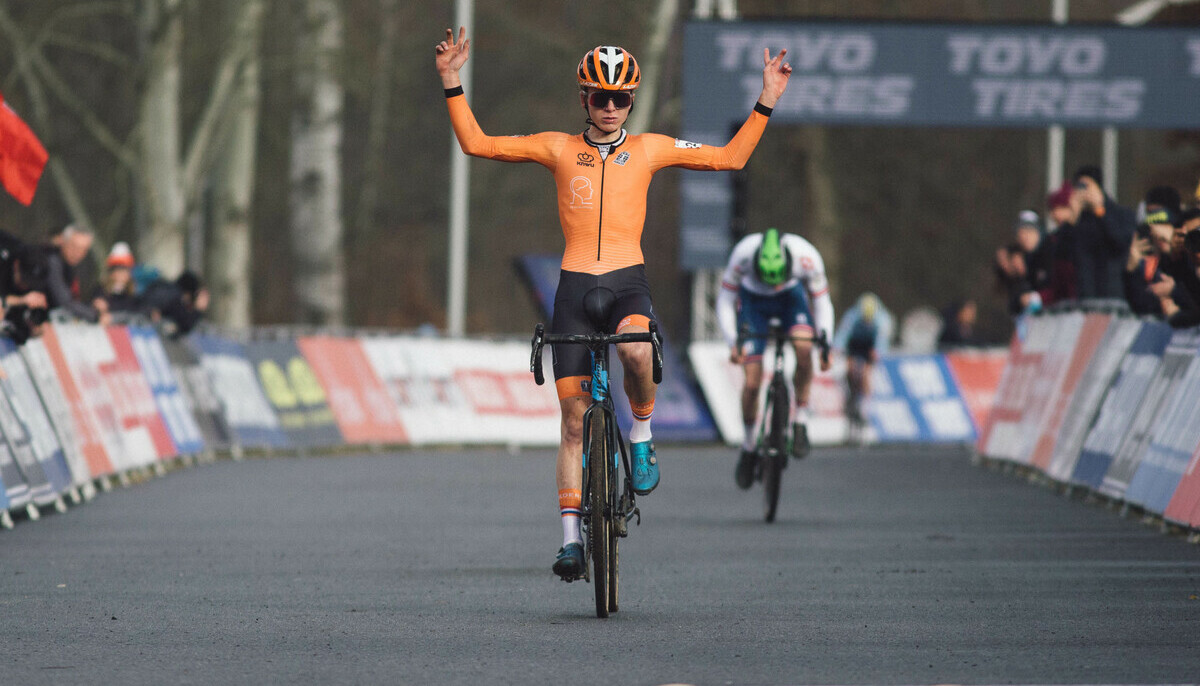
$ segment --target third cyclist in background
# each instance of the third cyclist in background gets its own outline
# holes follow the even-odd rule
[[[847,359],[846,377],[847,389],[846,414],[851,426],[862,426],[866,420],[862,405],[870,394],[870,380],[873,367],[881,355],[886,355],[893,328],[892,316],[874,293],[867,292],[862,294],[854,305],[843,313],[832,342],[832,348],[843,353]]]
[[[823,335],[828,339],[833,329],[834,315],[822,258],[814,246],[802,237],[792,234],[781,234],[773,227],[764,232],[747,235],[734,248],[722,278],[722,287],[717,299],[717,314],[722,334],[731,348],[731,362],[743,365],[745,380],[741,399],[745,436],[735,476],[738,487],[748,489],[753,481],[757,399],[763,378],[762,358],[765,346],[765,337],[772,319],[789,329],[797,361],[793,381],[791,454],[798,459],[810,450],[806,426],[810,413],[807,405],[813,376],[812,344],[816,336]],[[738,330],[748,330],[753,336],[738,346]],[[828,358],[822,358],[821,371],[829,370]]]

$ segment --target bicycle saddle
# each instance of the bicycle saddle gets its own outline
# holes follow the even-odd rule
[[[615,295],[613,291],[605,287],[600,286],[590,289],[583,297],[584,312],[596,331],[606,331],[611,315],[612,309],[615,303]]]

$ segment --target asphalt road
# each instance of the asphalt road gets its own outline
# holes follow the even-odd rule
[[[732,482],[733,453],[711,448],[662,447],[663,486],[641,502],[644,520],[622,544],[622,610],[606,621],[595,618],[591,586],[558,582],[549,570],[560,536],[551,452],[421,451],[338,457],[253,459],[204,465],[101,495],[90,503],[0,534],[0,683],[68,683],[737,684],[866,683],[1182,683],[1200,680],[1200,548],[1109,511],[974,465],[958,450],[822,451],[788,469],[777,523],[761,522],[760,491],[739,492]]]

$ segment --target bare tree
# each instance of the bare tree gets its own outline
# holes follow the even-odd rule
[[[215,321],[233,327],[245,327],[251,324],[250,276],[251,260],[251,220],[256,171],[258,124],[261,98],[260,63],[261,26],[265,0],[244,0],[242,11],[234,21],[233,34],[237,42],[245,46],[246,55],[237,78],[231,105],[226,136],[217,165],[214,187],[214,227],[209,239],[206,274],[214,297],[212,315]]]
[[[340,163],[343,126],[343,88],[340,77],[343,42],[343,19],[340,6],[335,0],[299,0],[301,26],[296,38],[295,59],[295,104],[291,118],[290,231],[293,258],[293,290],[301,321],[318,324],[341,324],[344,320],[344,293],[345,287]]]

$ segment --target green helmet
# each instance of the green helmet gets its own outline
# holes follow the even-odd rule
[[[772,227],[767,229],[763,234],[762,241],[756,255],[756,268],[759,279],[767,285],[778,286],[787,281],[791,274],[791,254],[782,244],[778,230]]]

